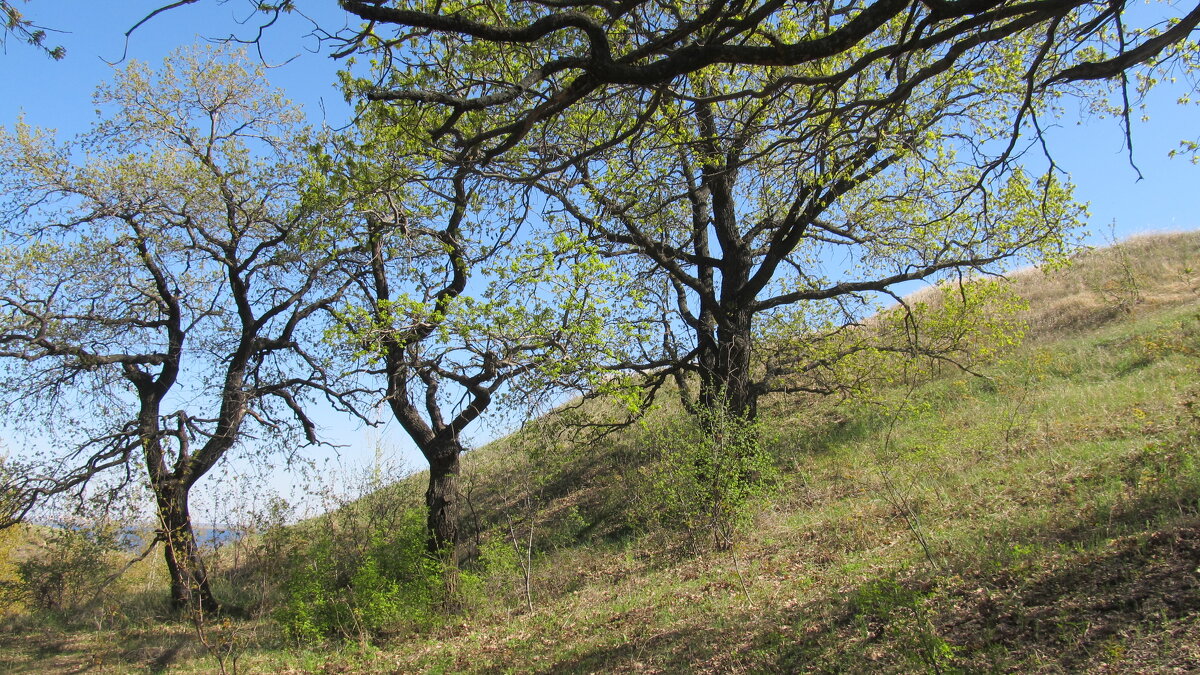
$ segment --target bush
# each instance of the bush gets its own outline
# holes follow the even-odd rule
[[[633,515],[644,524],[685,531],[694,547],[708,534],[717,548],[726,549],[732,545],[736,531],[748,521],[754,501],[765,496],[774,482],[775,472],[770,456],[761,443],[759,424],[720,410],[701,410],[695,414],[674,420],[651,432],[651,446],[655,459],[641,470],[640,505]]]
[[[122,547],[123,536],[117,529],[110,527],[79,527],[61,526],[47,529],[44,542],[35,556],[17,563],[18,589],[27,608],[63,617],[73,616],[96,600],[104,585],[116,568],[114,557]]]
[[[299,642],[312,643],[332,638],[368,640],[390,629],[427,627],[436,617],[444,587],[441,565],[426,554],[424,516],[420,509],[409,509],[394,523],[365,532],[357,528],[336,527],[337,514],[330,514],[331,522],[319,522],[296,533],[298,537],[309,538],[309,543],[293,552],[288,563],[285,597],[276,617],[288,635]]]

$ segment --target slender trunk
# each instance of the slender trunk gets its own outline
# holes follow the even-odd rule
[[[218,612],[220,608],[212,592],[205,567],[193,532],[188,505],[188,490],[168,482],[153,485],[157,503],[160,522],[160,535],[164,543],[164,554],[170,577],[172,608],[179,610],[186,609],[207,614]]]

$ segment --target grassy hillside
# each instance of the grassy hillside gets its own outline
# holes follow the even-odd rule
[[[940,378],[881,390],[868,402],[779,395],[765,403],[766,488],[744,494],[751,508],[732,537],[714,542],[705,529],[684,531],[663,518],[661,448],[688,434],[665,408],[642,425],[600,437],[551,419],[467,456],[463,482],[471,555],[462,583],[465,609],[449,620],[404,606],[370,639],[305,644],[279,626],[279,608],[297,581],[249,581],[281,574],[281,562],[327,532],[347,532],[368,551],[371,531],[406,532],[419,496],[419,476],[306,527],[271,532],[217,558],[225,592],[241,600],[247,615],[208,625],[204,647],[186,621],[163,626],[145,606],[101,625],[17,618],[0,642],[0,671],[212,671],[214,649],[243,670],[267,672],[714,672],[1182,672],[1200,668],[1200,271],[1200,234],[1145,237],[1082,255],[1069,269],[1014,274],[1014,288],[1029,301],[1025,343],[982,368],[982,378],[947,369]],[[423,587],[415,577],[399,581],[416,594]],[[362,567],[334,572],[355,579]]]

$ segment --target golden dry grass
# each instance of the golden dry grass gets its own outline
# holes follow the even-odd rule
[[[1093,328],[1121,317],[1200,299],[1200,232],[1143,234],[1114,246],[1087,250],[1077,255],[1068,266],[1046,271],[1035,269],[1023,270],[1010,275],[1015,292],[1029,303],[1030,309],[1023,315],[1030,326],[1030,339],[1045,340],[1066,337],[1083,330]]]

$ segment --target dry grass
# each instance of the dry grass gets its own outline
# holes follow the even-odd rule
[[[1030,309],[1024,316],[1030,327],[1030,339],[1051,340],[1066,337],[1136,313],[1143,313],[1200,299],[1200,232],[1139,235],[1115,246],[1088,250],[1076,256],[1069,266],[1048,271],[1026,270],[1011,275],[1016,293],[1028,301]]]

